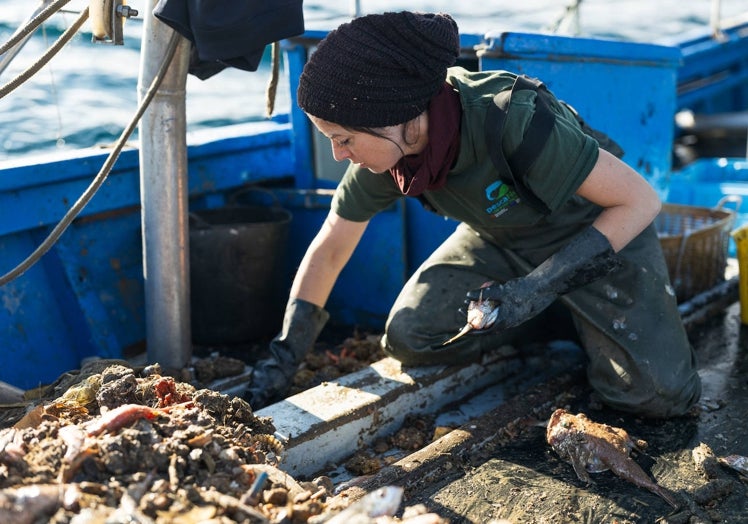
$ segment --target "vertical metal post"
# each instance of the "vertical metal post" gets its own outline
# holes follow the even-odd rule
[[[166,75],[151,104],[144,114],[139,127],[140,149],[140,182],[142,207],[143,261],[144,266],[147,357],[150,363],[158,363],[167,371],[177,370],[187,365],[192,355],[190,320],[188,199],[185,96],[189,57],[189,41],[182,38]],[[173,30],[151,15],[157,0],[148,0],[145,10],[138,89],[141,100],[158,70]]]

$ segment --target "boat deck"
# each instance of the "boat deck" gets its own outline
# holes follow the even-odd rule
[[[355,498],[381,485],[396,484],[405,487],[404,506],[422,504],[453,523],[485,523],[502,518],[514,523],[555,522],[688,522],[693,515],[704,522],[748,522],[748,486],[746,478],[731,468],[723,466],[711,478],[696,467],[691,452],[701,443],[708,445],[717,457],[733,455],[748,456],[748,440],[744,431],[748,401],[748,329],[740,324],[739,303],[732,303],[721,314],[713,315],[690,333],[697,352],[703,385],[702,399],[692,415],[665,420],[647,420],[594,405],[581,366],[575,366],[481,415],[423,449],[401,460],[340,494],[340,498]],[[571,466],[561,460],[546,443],[544,422],[555,407],[566,407],[573,412],[584,412],[593,420],[624,428],[632,435],[648,442],[646,454],[634,455],[635,460],[662,485],[675,491],[684,507],[676,512],[662,499],[607,472],[593,475],[594,485],[587,486],[577,478]]]
[[[257,412],[273,418],[280,434],[289,437],[283,469],[301,478],[328,473],[355,451],[398,428],[407,413],[429,413],[441,416],[450,409],[459,411],[472,401],[473,417],[466,417],[458,428],[369,477],[353,479],[331,504],[343,506],[379,487],[392,484],[406,487],[403,507],[419,503],[456,523],[483,523],[502,517],[514,522],[651,522],[668,516],[667,522],[686,522],[690,515],[730,522],[746,522],[746,482],[734,471],[723,470],[721,479],[708,478],[696,469],[690,454],[703,441],[719,456],[736,455],[748,456],[748,441],[743,430],[748,400],[748,358],[746,330],[740,323],[736,267],[729,265],[725,284],[682,305],[680,310],[698,356],[703,385],[702,401],[692,415],[668,420],[646,420],[594,404],[585,378],[582,352],[572,345],[554,344],[544,348],[502,348],[482,362],[462,367],[404,368],[389,358],[361,371],[311,389]],[[607,472],[594,476],[595,484],[587,487],[577,479],[571,466],[561,461],[545,442],[545,421],[557,406],[584,413],[594,420],[625,428],[629,433],[650,443],[646,454],[634,458],[661,484],[677,492],[686,509],[676,513],[660,498]]]
[[[748,456],[748,442],[744,430],[748,397],[748,328],[741,325],[736,275],[720,286],[681,305],[681,313],[697,353],[704,387],[701,402],[691,415],[667,420],[646,420],[595,405],[584,377],[584,357],[579,347],[561,341],[531,348],[502,347],[479,363],[450,367],[440,366],[405,369],[392,359],[383,359],[362,370],[322,384],[258,411],[258,415],[272,417],[279,434],[288,437],[281,468],[299,481],[338,470],[348,456],[382,436],[395,432],[409,414],[461,415],[463,420],[452,431],[367,477],[333,479],[340,493],[326,504],[331,509],[339,508],[383,485],[399,485],[406,489],[401,509],[420,503],[453,523],[487,523],[503,517],[516,524],[539,522],[687,522],[694,515],[703,522],[748,522],[747,481],[733,469],[720,466],[710,477],[695,466],[691,452],[703,442],[718,456]],[[593,420],[626,429],[629,433],[650,443],[645,453],[633,457],[660,484],[676,492],[684,508],[675,512],[659,497],[606,472],[594,475],[595,483],[587,487],[545,442],[545,422],[556,406],[587,414]],[[222,392],[241,394],[246,374],[213,385]]]

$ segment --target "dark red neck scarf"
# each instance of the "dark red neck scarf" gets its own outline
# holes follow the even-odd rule
[[[420,154],[403,156],[394,167],[390,169],[390,173],[403,194],[409,196],[418,196],[426,190],[435,190],[441,188],[446,182],[447,174],[452,167],[459,151],[461,108],[459,96],[452,86],[445,83],[442,89],[430,102],[428,108],[428,144]]]

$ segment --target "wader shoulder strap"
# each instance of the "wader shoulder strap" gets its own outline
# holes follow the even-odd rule
[[[555,121],[555,115],[546,101],[547,92],[541,82],[521,74],[515,80],[509,97],[500,97],[501,92],[494,97],[494,103],[489,105],[485,121],[485,133],[489,154],[503,182],[512,185],[523,202],[542,214],[550,214],[550,210],[544,202],[531,192],[524,182],[524,178],[535,160],[537,154],[544,146],[553,128]],[[508,159],[504,154],[502,144],[503,132],[509,103],[514,92],[523,89],[530,89],[536,91],[536,110],[529,124],[521,143],[514,153]]]

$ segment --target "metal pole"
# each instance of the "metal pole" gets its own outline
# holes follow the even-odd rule
[[[185,91],[189,59],[189,41],[182,37],[166,76],[151,104],[144,114],[140,126],[140,182],[142,209],[143,259],[144,268],[147,358],[150,363],[159,363],[165,371],[179,370],[189,363],[191,355],[188,210]],[[148,0],[145,10],[138,90],[141,99],[158,70],[173,30],[150,15],[157,0]]]

